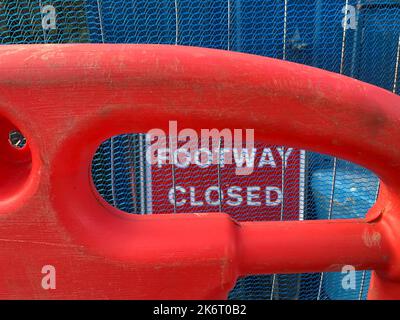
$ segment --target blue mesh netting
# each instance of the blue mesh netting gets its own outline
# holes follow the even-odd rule
[[[9,0],[0,2],[0,43],[61,43],[65,42],[124,43],[156,43],[198,46],[245,52],[297,62],[344,74],[382,87],[398,94],[400,84],[399,68],[400,28],[400,0],[311,0],[306,2],[301,0],[165,0],[77,0],[73,1],[59,0]],[[147,142],[143,134],[116,136],[101,145],[93,160],[93,179],[100,194],[111,204],[127,212],[141,214],[176,212],[209,211],[208,206],[192,208],[170,204],[163,193],[165,188],[178,185],[190,178],[200,194],[210,185],[216,185],[224,194],[226,185],[235,182],[227,169],[211,167],[199,173],[198,169],[152,168],[145,164],[143,153]],[[329,219],[362,217],[377,198],[378,179],[367,170],[342,160],[318,154],[293,150],[291,161],[299,161],[301,170],[295,169],[297,163],[289,161],[287,169],[280,172],[260,171],[250,180],[241,180],[242,184],[262,184],[268,179],[276,185],[281,184],[284,198],[275,209],[280,210],[282,220],[299,219],[295,212],[301,211],[301,219]],[[251,276],[239,280],[228,297],[235,299],[364,299],[368,290],[369,272],[357,272],[356,289],[344,290],[341,285],[342,275],[338,273]],[[262,206],[248,206],[246,210],[235,209],[220,201],[217,208],[240,220],[268,220],[273,219]],[[278,146],[268,146],[278,160]],[[259,143],[260,148],[267,147]]]

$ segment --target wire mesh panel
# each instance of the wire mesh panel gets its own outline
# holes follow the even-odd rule
[[[114,0],[90,0],[82,1],[48,0],[36,1],[0,1],[0,43],[57,43],[80,42],[107,43],[153,43],[198,46],[250,53],[306,64],[359,79],[398,93],[400,83],[399,68],[400,46],[400,1],[394,0],[278,0],[136,0],[132,1]],[[269,148],[276,167],[271,166],[271,161],[263,168],[257,168],[253,174],[247,177],[238,178],[233,175],[229,166],[219,166],[179,168],[173,165],[149,166],[145,160],[145,152],[149,142],[145,134],[127,134],[112,138],[101,145],[93,160],[92,173],[97,190],[112,205],[128,213],[145,214],[219,211],[227,213],[240,221],[307,219],[332,219],[362,217],[376,200],[379,184],[378,179],[370,172],[346,161],[319,154],[293,149],[288,155],[289,146],[271,146],[258,143],[256,157],[260,159],[265,149]],[[362,299],[366,297],[369,281],[369,272],[357,272],[355,289],[345,290],[341,284],[344,275],[337,273],[282,275],[263,275],[247,277],[239,280],[229,297],[235,299]],[[275,187],[267,195],[266,187]],[[168,192],[174,190],[172,198]]]

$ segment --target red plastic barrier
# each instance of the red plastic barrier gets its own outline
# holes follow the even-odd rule
[[[340,271],[343,265],[353,265],[360,269],[375,269],[368,298],[400,298],[400,189],[400,97],[381,89],[346,77],[301,65],[250,55],[207,49],[171,46],[133,45],[34,45],[34,46],[0,46],[0,298],[147,298],[158,299],[225,298],[239,276],[251,274],[326,271]],[[382,180],[380,197],[365,220],[358,220],[237,223],[224,214],[158,215],[141,216],[124,214],[108,205],[95,191],[90,171],[92,157],[99,144],[110,137],[121,133],[146,132],[154,127],[167,130],[168,120],[177,120],[181,126],[198,130],[205,128],[255,129],[256,139],[269,143],[298,147],[338,156],[360,164],[374,171]],[[57,272],[56,290],[44,290],[41,286],[43,265],[54,265]],[[21,129],[29,143],[24,149],[14,149],[8,142],[8,133],[15,128]]]

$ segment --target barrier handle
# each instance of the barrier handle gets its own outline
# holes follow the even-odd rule
[[[238,276],[257,273],[325,271],[338,270],[342,263],[354,263],[358,269],[377,269],[372,283],[400,280],[399,244],[400,140],[400,97],[377,87],[333,73],[297,64],[251,55],[207,49],[157,45],[63,45],[1,46],[0,51],[0,116],[20,128],[28,139],[32,158],[32,171],[13,195],[0,198],[0,214],[4,214],[4,236],[14,240],[29,239],[41,243],[56,242],[64,247],[50,254],[67,265],[66,250],[72,250],[74,259],[85,266],[75,273],[81,277],[94,264],[90,257],[105,257],[104,270],[113,274],[118,270],[119,279],[112,279],[136,297],[144,292],[153,297],[158,297],[177,271],[182,275],[175,288],[168,291],[170,297],[221,297],[229,291]],[[182,128],[190,128],[199,132],[202,128],[254,129],[257,141],[280,145],[287,145],[328,154],[358,163],[374,171],[381,179],[381,193],[367,220],[235,223],[225,215],[127,216],[110,207],[95,191],[91,179],[91,163],[93,155],[100,143],[114,135],[125,133],[141,133],[157,128],[167,131],[168,121],[177,121]],[[49,228],[44,232],[30,228],[32,221],[41,221]],[[87,287],[101,289],[94,278],[86,277]],[[386,295],[377,285],[371,292],[372,298]],[[31,254],[31,261],[38,261],[45,248]],[[122,266],[143,270],[140,275],[129,273]],[[11,222],[16,218],[26,219],[22,226]],[[136,285],[133,291],[126,289],[130,280]],[[11,244],[0,243],[7,253]],[[68,295],[69,284],[65,284],[64,295]],[[202,283],[203,291],[192,287]],[[395,289],[390,295],[400,295]]]

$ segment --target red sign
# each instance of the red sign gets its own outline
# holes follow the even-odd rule
[[[304,198],[304,151],[280,146],[272,146],[255,143],[253,151],[252,160],[253,172],[248,175],[237,175],[236,169],[240,163],[236,156],[231,164],[219,164],[200,165],[192,163],[184,168],[169,163],[153,164],[149,181],[152,185],[148,189],[151,194],[151,213],[171,213],[222,212],[227,213],[239,221],[256,220],[297,220],[302,219]],[[245,165],[247,161],[242,161],[241,165]],[[283,165],[285,158],[286,166]]]

